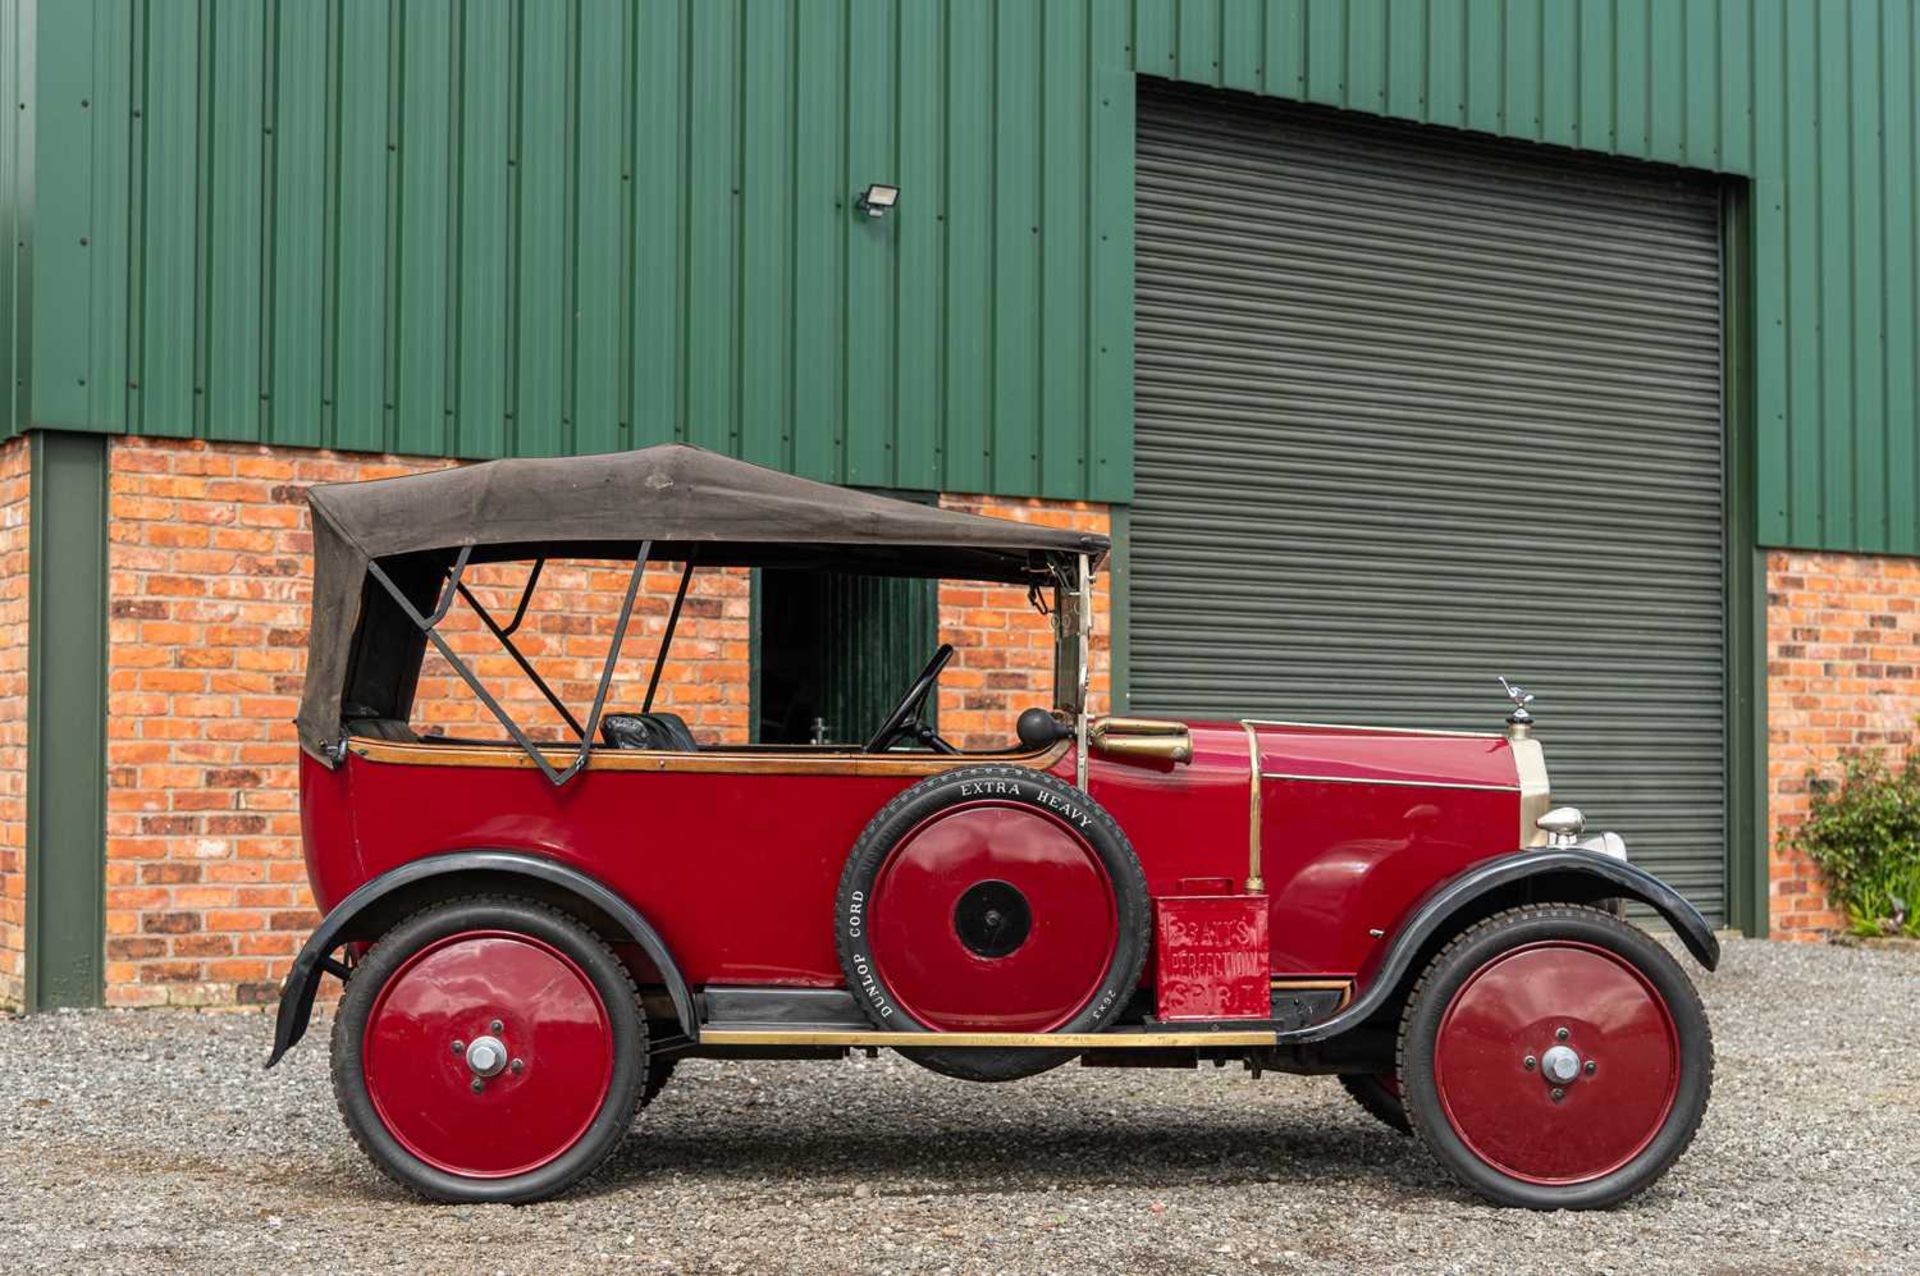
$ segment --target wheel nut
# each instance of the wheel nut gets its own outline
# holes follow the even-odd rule
[[[1565,1093],[1564,1088],[1556,1087],[1551,1090],[1551,1097],[1553,1101],[1558,1102],[1564,1099]]]
[[[465,1043],[461,1040],[454,1040],[451,1044],[452,1052],[457,1055],[463,1054],[465,1050]]]
[[[500,1034],[503,1030],[503,1025],[502,1021],[498,1019],[493,1019],[490,1024],[490,1031],[495,1034]]]
[[[1523,1066],[1526,1070],[1531,1071],[1535,1069],[1537,1065],[1537,1061],[1534,1056],[1530,1055],[1523,1060]]]
[[[525,1065],[523,1060],[516,1058],[511,1061],[510,1068],[512,1072],[517,1074],[524,1071]],[[1591,1070],[1591,1064],[1588,1069]]]
[[[485,1085],[484,1079],[476,1078],[471,1083],[471,1088],[474,1093],[480,1093],[484,1091]]]
[[[1588,1060],[1583,1067],[1586,1074],[1591,1075],[1595,1073],[1597,1066],[1594,1061]]]
[[[1563,1042],[1569,1039],[1570,1033],[1568,1029],[1564,1026],[1557,1029],[1555,1035],[1557,1040]]]

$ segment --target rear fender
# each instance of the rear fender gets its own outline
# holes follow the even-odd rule
[[[692,993],[658,933],[641,914],[611,889],[576,869],[532,855],[496,850],[472,850],[433,856],[408,863],[362,885],[329,912],[301,950],[283,986],[272,1053],[266,1065],[271,1068],[306,1032],[322,974],[344,972],[330,955],[345,943],[373,940],[406,915],[435,900],[482,891],[520,891],[573,912],[609,942],[636,944],[656,967],[670,997],[682,1034],[697,1043],[699,1026]]]
[[[1652,907],[1671,926],[1692,956],[1708,971],[1716,969],[1721,955],[1718,941],[1699,911],[1667,884],[1631,864],[1591,851],[1574,848],[1534,848],[1482,861],[1436,887],[1411,912],[1366,980],[1366,991],[1340,1013],[1322,1023],[1279,1036],[1283,1045],[1327,1040],[1360,1025],[1388,1004],[1412,972],[1418,957],[1491,912],[1522,903],[1592,903],[1604,899],[1631,898]]]

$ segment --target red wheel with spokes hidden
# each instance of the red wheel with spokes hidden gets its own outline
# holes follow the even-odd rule
[[[1433,960],[1408,1004],[1400,1035],[1403,1100],[1416,1133],[1456,1175],[1474,1189],[1500,1202],[1539,1208],[1587,1208],[1613,1204],[1643,1189],[1661,1175],[1692,1139],[1708,1099],[1712,1062],[1709,1028],[1697,995],[1671,955],[1640,931],[1599,909],[1548,905],[1511,909],[1465,932]]]
[[[647,1073],[645,1029],[631,982],[617,958],[584,926],[544,906],[511,899],[459,900],[416,915],[389,932],[354,972],[335,1027],[334,1076],[336,1094],[349,1127],[377,1164],[403,1185],[439,1200],[525,1201],[559,1192],[592,1170],[618,1143],[637,1108]]]
[[[849,855],[836,902],[839,956],[850,988],[875,1026],[896,1031],[1039,1033],[1096,1031],[1110,1023],[1137,986],[1146,951],[1150,907],[1139,862],[1111,817],[1080,790],[1042,772],[1007,766],[978,766],[934,776],[896,797],[875,817]],[[1072,1058],[1071,1052],[1015,1047],[1006,1049],[911,1049],[906,1056],[941,1073],[972,1080],[1007,1080],[1028,1076]]]
[[[932,816],[908,832],[887,854],[875,881],[870,919],[871,957],[904,1012],[926,1027],[946,1031],[1048,1032],[1071,1020],[1096,994],[1110,966],[1118,937],[1113,889],[1096,853],[1055,814],[1004,800],[962,804]]]

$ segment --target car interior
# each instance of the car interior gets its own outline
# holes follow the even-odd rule
[[[752,618],[757,658],[754,663],[756,719],[748,726],[753,739],[702,742],[683,715],[654,703],[672,652],[674,631],[695,572],[687,566],[644,690],[613,683],[599,719],[594,749],[669,753],[742,752],[865,754],[912,752],[975,756],[1018,755],[1045,749],[1067,736],[1066,714],[1040,705],[1028,708],[1009,723],[1006,742],[992,747],[960,747],[938,733],[939,681],[960,650],[938,638],[937,581],[917,578],[856,578],[837,573],[769,570],[757,573]],[[498,736],[470,736],[446,725],[426,725],[414,692],[421,678],[418,665],[408,675],[362,641],[357,664],[382,676],[355,680],[377,693],[342,699],[344,731],[352,737],[390,743],[498,747],[514,742]],[[534,563],[519,593],[510,622],[499,623],[469,585],[456,585],[460,604],[500,642],[573,733],[552,738],[557,747],[575,748],[588,729],[578,716],[583,706],[567,707],[512,637],[526,618],[543,561]],[[369,593],[367,629],[378,626],[381,596]],[[923,665],[915,654],[930,638],[938,642]],[[396,626],[387,631],[411,640],[417,629]],[[415,642],[415,661],[428,654]],[[1026,593],[1018,586],[987,586]]]

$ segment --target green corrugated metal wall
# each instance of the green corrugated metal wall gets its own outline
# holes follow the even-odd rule
[[[55,163],[40,190],[40,221],[75,231],[39,249],[35,423],[53,426],[472,456],[606,450],[678,438],[820,477],[869,485],[1124,498],[1129,484],[1126,328],[1127,258],[1093,249],[1102,225],[1126,226],[1130,206],[1094,213],[1091,191],[1129,189],[1130,153],[1090,153],[1092,60],[1087,7],[803,0],[799,3],[519,3],[436,0],[169,4],[101,0],[42,9],[40,138]],[[904,187],[900,213],[881,222],[856,214],[852,194],[874,180]]]
[[[476,455],[598,449],[679,436],[819,476],[871,484],[1123,499],[1130,493],[1133,65],[1144,73],[1753,177],[1759,535],[1768,543],[1920,553],[1915,403],[1915,67],[1920,31],[1911,0],[859,0],[512,3],[507,0],[243,0],[221,5],[96,0],[39,7],[36,221],[62,230],[33,248],[35,424]],[[846,206],[855,188],[891,177],[906,189],[898,215],[869,225]]]
[[[12,435],[25,426],[28,391],[24,343],[28,329],[24,322],[30,275],[20,267],[26,260],[30,224],[24,215],[31,199],[31,126],[21,105],[32,97],[33,59],[26,54],[32,46],[32,7],[21,0],[0,0],[0,106],[7,114],[0,122],[0,438]]]

